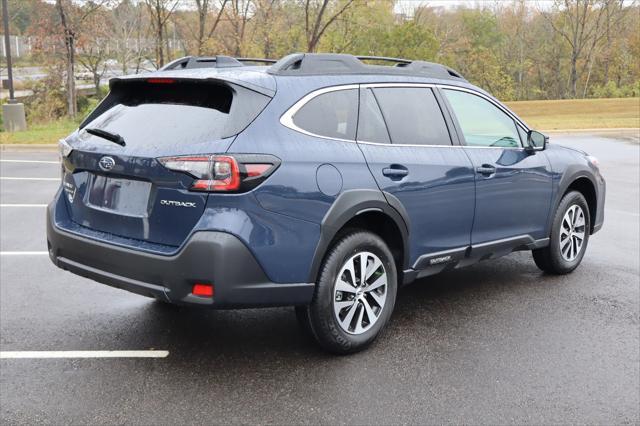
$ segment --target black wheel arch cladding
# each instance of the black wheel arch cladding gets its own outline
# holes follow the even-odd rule
[[[408,241],[409,227],[408,214],[398,199],[390,194],[383,193],[379,190],[367,189],[346,190],[338,196],[323,218],[321,225],[321,233],[310,269],[309,282],[315,282],[317,278],[321,264],[331,243],[345,225],[359,215],[372,211],[379,212],[389,218],[399,230],[402,243],[402,253],[401,265],[403,269],[408,265],[409,259]]]

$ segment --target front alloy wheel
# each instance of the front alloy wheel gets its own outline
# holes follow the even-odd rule
[[[577,258],[581,251],[585,236],[585,216],[584,212],[580,206],[574,203],[566,212],[562,221],[559,242],[561,255],[566,262],[571,262]]]
[[[555,213],[550,236],[550,241],[547,247],[533,250],[533,255],[536,265],[545,272],[555,274],[565,274],[574,270],[580,263],[585,253],[588,244],[591,221],[589,208],[586,200],[580,192],[571,191],[562,198]]]

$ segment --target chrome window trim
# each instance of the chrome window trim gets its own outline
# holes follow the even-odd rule
[[[501,147],[481,146],[459,145],[433,145],[411,144],[400,144],[372,142],[361,140],[342,139],[319,135],[305,130],[297,126],[293,121],[294,115],[307,103],[311,100],[320,95],[336,91],[357,89],[364,88],[391,87],[411,87],[434,88],[449,89],[467,92],[480,97],[486,100],[501,110],[511,118],[526,131],[530,130],[526,124],[505,107],[498,103],[490,97],[476,90],[458,86],[442,84],[426,83],[365,83],[361,84],[352,84],[332,86],[319,89],[313,91],[304,96],[290,107],[280,118],[280,123],[284,126],[290,129],[306,135],[327,140],[372,145],[404,147],[449,148],[492,149],[524,150],[524,146],[516,147]]]
[[[376,145],[381,146],[404,147],[414,147],[437,148],[464,148],[467,146],[455,145],[437,145],[415,144],[402,144],[384,143],[372,142],[360,140],[356,140],[357,144]]]
[[[299,127],[294,123],[293,118],[297,112],[311,100],[320,95],[332,92],[346,90],[359,89],[359,84],[350,84],[348,85],[332,86],[316,90],[309,93],[300,99],[283,114],[280,119],[281,124],[290,129],[306,135],[329,140],[355,143],[355,140],[336,138],[315,134]]]
[[[438,84],[437,86],[438,88],[455,90],[466,92],[481,97],[500,109],[516,122],[516,124],[520,124],[526,131],[530,130],[528,126],[511,111],[507,108],[495,100],[488,96],[482,93],[475,90],[457,86]]]

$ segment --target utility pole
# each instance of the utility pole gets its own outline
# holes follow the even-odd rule
[[[8,5],[8,0],[2,0],[3,20],[5,50],[5,54],[7,62],[9,93],[10,95],[8,103],[3,105],[4,129],[10,132],[26,130],[26,122],[24,106],[22,103],[18,103],[15,96],[13,81],[13,75],[11,55],[11,50],[9,24]]]

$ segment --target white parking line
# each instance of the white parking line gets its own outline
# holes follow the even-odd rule
[[[45,181],[58,181],[61,179],[58,177],[54,178],[40,177],[35,178],[27,177],[6,177],[2,176],[4,177],[0,177],[0,180],[24,180]]]
[[[70,358],[165,358],[169,355],[169,351],[163,350],[124,350],[120,351],[0,351],[0,359],[47,359]]]
[[[47,207],[47,204],[0,204],[0,207],[23,207],[28,208],[33,207],[42,208]]]
[[[0,256],[10,256],[29,255],[48,255],[48,251],[0,251]]]
[[[605,211],[605,215],[608,212],[610,212],[618,214],[625,214],[635,216],[640,216],[640,214],[635,212],[631,212],[622,210],[612,209],[606,209]]]
[[[0,162],[13,163],[31,163],[52,164],[60,164],[60,162],[58,161],[54,161],[34,160],[23,160],[15,159],[17,160],[11,159],[1,159]]]

